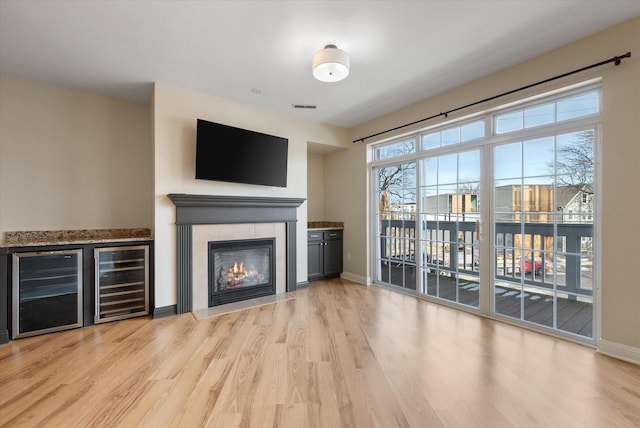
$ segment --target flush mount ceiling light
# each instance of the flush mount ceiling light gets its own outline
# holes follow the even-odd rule
[[[329,44],[323,49],[314,54],[312,64],[313,76],[317,79],[324,82],[336,82],[342,80],[348,76],[349,72],[349,57],[346,52],[338,49],[335,45]]]

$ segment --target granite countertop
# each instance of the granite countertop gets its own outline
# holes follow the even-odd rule
[[[145,241],[153,239],[152,232],[150,228],[129,228],[127,229],[93,229],[71,230],[39,231],[28,231],[6,232],[1,247],[22,247],[33,246],[56,245],[91,243],[116,242],[135,241]]]
[[[325,230],[340,229],[344,229],[344,222],[337,222],[317,221],[311,221],[307,223],[307,230]]]

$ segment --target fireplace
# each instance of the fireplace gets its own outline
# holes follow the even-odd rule
[[[172,194],[167,195],[176,207],[176,245],[177,295],[176,313],[180,314],[208,307],[208,242],[216,240],[239,239],[256,239],[276,236],[276,262],[278,266],[276,285],[276,292],[295,291],[297,286],[297,261],[296,236],[297,210],[305,200],[300,198],[265,197],[243,196],[226,196]],[[283,231],[272,230],[267,234],[257,233],[264,228],[272,225]]]
[[[209,266],[208,273],[209,307],[274,294],[276,289],[276,266],[274,254],[275,238],[268,238],[264,239],[252,239],[225,241],[208,241],[208,254]]]

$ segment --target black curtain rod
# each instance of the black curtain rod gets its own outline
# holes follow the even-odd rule
[[[415,121],[360,138],[352,141],[353,143],[362,142],[367,139],[404,128],[429,120],[442,116],[447,117],[451,113],[483,103],[540,85],[584,71],[610,63],[614,62],[616,66],[620,65],[622,59],[631,57],[631,52],[627,52],[625,55],[615,56],[613,58],[587,66],[559,75],[518,88],[496,95],[459,107],[443,112]]]

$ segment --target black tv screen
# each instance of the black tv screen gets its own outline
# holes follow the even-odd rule
[[[196,149],[196,179],[200,179],[281,187],[287,187],[287,177],[288,139],[198,119],[197,124]]]

